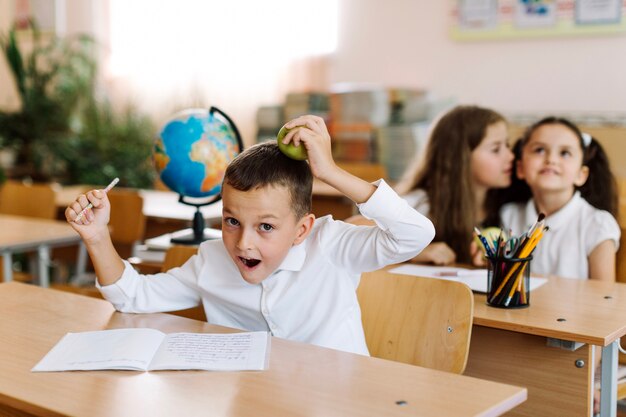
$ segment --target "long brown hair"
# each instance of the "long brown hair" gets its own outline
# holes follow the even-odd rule
[[[436,229],[435,241],[443,241],[455,251],[458,262],[471,262],[469,250],[476,216],[475,196],[472,184],[470,164],[472,151],[481,143],[489,126],[498,122],[507,122],[503,116],[492,110],[475,106],[457,106],[447,113],[438,121],[431,134],[421,168],[414,176],[410,189],[423,189],[429,198],[430,208],[429,216]],[[482,226],[492,225],[499,226],[497,207],[490,206],[491,190],[487,195],[485,206],[487,210],[487,218]]]

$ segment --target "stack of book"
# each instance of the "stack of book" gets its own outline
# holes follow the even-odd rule
[[[390,90],[391,111],[390,124],[399,124],[419,122],[425,121],[429,119],[429,98],[427,92],[423,90],[404,88],[394,88]]]
[[[389,124],[391,114],[390,95],[389,90],[382,88],[373,88],[366,90],[338,90],[332,93],[330,97],[330,109],[333,122],[341,124],[362,124],[367,123],[377,127]]]
[[[417,153],[421,152],[424,148],[428,137],[430,122],[424,122],[401,125],[391,125],[378,128],[376,132],[376,146],[378,153],[378,161],[386,168],[388,179],[393,182],[400,180],[406,169]]]
[[[336,84],[330,94],[318,92],[304,92],[287,94],[284,106],[268,106],[259,108],[257,115],[258,134],[256,141],[275,140],[277,133],[285,122],[306,114],[318,115],[326,121],[333,140],[333,157],[340,162],[380,163],[388,170],[390,180],[399,179],[413,157],[421,150],[427,135],[428,125],[442,112],[454,105],[454,99],[435,99],[426,91],[414,88],[390,88],[374,85]]]
[[[306,114],[310,114],[319,116],[328,121],[329,109],[329,99],[328,94],[317,92],[305,92],[303,93],[289,93],[286,98],[284,114],[285,118],[285,122]]]
[[[368,162],[377,162],[375,136],[376,127],[387,125],[390,121],[391,112],[390,95],[388,89],[372,87],[366,89],[353,87],[337,88],[330,96],[330,110],[332,122],[331,129],[331,134],[333,138],[333,154],[337,161]]]
[[[263,106],[258,109],[256,117],[257,127],[257,143],[263,142],[269,140],[275,140],[278,132],[284,123],[284,110],[283,106],[277,106]]]
[[[351,123],[347,124],[334,122],[330,126],[330,132],[332,139],[332,150],[333,156],[337,161],[358,162],[377,162],[374,134],[376,127],[369,123]]]

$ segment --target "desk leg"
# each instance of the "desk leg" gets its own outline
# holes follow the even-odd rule
[[[4,282],[7,282],[12,281],[12,254],[11,252],[7,250],[2,252],[3,262],[3,276]]]
[[[85,271],[87,268],[87,248],[84,243],[82,239],[78,245],[78,255],[76,255],[76,280],[79,281],[85,276]]]
[[[49,276],[48,267],[50,263],[50,248],[46,245],[41,245],[38,249],[38,274],[39,282],[41,287],[49,287]]]
[[[616,375],[618,355],[618,348],[619,338],[618,340],[602,348],[601,370],[600,415],[602,417],[616,417],[617,402],[617,384]]]

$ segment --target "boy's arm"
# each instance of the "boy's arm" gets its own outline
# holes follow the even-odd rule
[[[323,119],[317,116],[307,115],[296,118],[285,124],[286,129],[291,129],[283,139],[283,143],[293,142],[297,146],[302,142],[307,150],[309,163],[314,176],[336,189],[356,203],[360,204],[366,202],[376,190],[375,186],[347,172],[336,165],[333,159],[331,151],[331,139]]]
[[[92,261],[99,283],[104,286],[115,283],[122,275],[124,268],[123,262],[113,246],[108,228],[108,224],[110,216],[110,205],[106,193],[100,190],[93,190],[78,197],[65,211],[66,220],[82,238]],[[81,218],[76,221],[78,215],[90,202],[94,207],[87,210]]]

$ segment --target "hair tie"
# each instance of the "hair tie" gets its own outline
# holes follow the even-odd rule
[[[583,132],[582,131],[581,136],[584,147],[586,148],[590,146],[592,139],[592,137],[589,133]]]

